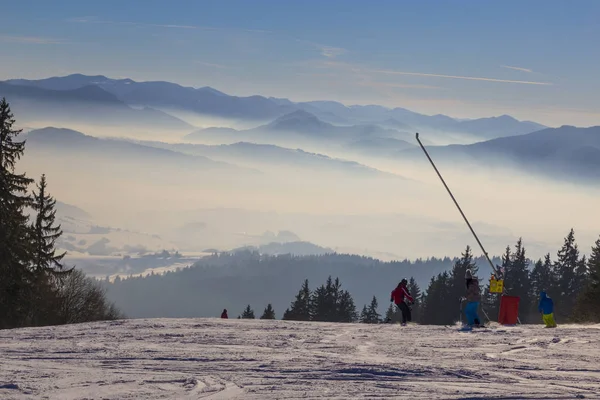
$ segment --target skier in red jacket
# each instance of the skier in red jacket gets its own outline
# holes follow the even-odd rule
[[[408,305],[405,301],[406,298],[411,304],[415,301],[410,294],[407,289],[407,280],[403,279],[398,285],[391,293],[390,301],[393,301],[396,305],[402,312],[402,326],[406,326],[406,323],[411,321],[411,311]]]
[[[224,319],[228,319],[227,309],[224,309],[221,315],[221,318]]]

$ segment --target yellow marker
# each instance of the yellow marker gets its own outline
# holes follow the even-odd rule
[[[490,293],[502,293],[503,291],[503,280],[497,280],[493,278],[491,278],[490,281],[490,290],[489,288]]]

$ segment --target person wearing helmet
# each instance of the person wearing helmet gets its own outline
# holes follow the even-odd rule
[[[224,319],[228,319],[228,316],[227,309],[224,309],[221,315],[221,318]]]
[[[477,312],[481,298],[479,283],[478,278],[473,276],[471,269],[467,269],[465,276],[466,282],[467,294],[466,296],[467,304],[465,308],[465,313],[467,320],[467,325],[470,327],[480,327],[481,325],[479,317]]]
[[[402,280],[395,289],[391,292],[391,296],[390,301],[395,303],[397,307],[401,310],[402,316],[402,326],[406,326],[406,323],[411,321],[411,311],[408,305],[405,301],[406,298],[412,305],[414,301],[407,289],[407,283],[408,283],[406,279],[402,279]]]

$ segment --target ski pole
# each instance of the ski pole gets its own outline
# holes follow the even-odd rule
[[[486,318],[487,318],[488,322],[492,322],[488,315],[482,305],[481,310],[482,312]]]

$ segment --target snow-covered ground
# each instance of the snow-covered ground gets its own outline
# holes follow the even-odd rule
[[[77,325],[0,331],[0,399],[7,399],[278,399],[315,398],[331,399],[394,398],[421,399],[549,399],[600,398],[600,325],[588,326],[565,325],[555,329],[544,329],[540,326],[498,327],[486,332],[459,333],[452,327],[310,323],[262,320],[178,319],[129,320]]]

